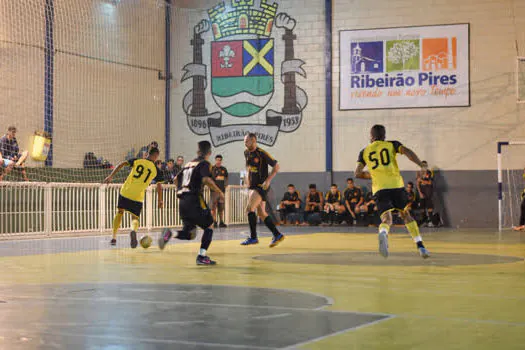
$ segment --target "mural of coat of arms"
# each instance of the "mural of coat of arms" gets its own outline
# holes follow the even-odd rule
[[[191,90],[187,92],[183,100],[183,108],[186,113],[190,130],[197,135],[209,135],[214,146],[242,140],[247,133],[256,132],[260,143],[270,146],[274,145],[280,132],[291,133],[301,125],[303,111],[308,101],[306,92],[296,85],[296,73],[306,78],[306,73],[302,67],[305,62],[294,57],[294,46],[296,21],[286,13],[278,13],[278,3],[268,4],[266,0],[232,0],[227,2],[222,2],[208,11],[209,19],[202,19],[194,28],[194,34],[191,43],[193,47],[193,62],[185,65],[182,82],[192,79],[193,85]],[[275,84],[284,84],[283,106],[280,112],[266,108],[274,96]],[[204,35],[211,30],[212,37],[210,61],[206,62],[203,56]],[[276,45],[284,45],[284,56],[281,62],[280,77],[275,77]],[[264,112],[265,122],[257,124],[247,122],[246,119]],[[206,91],[209,87],[216,111],[209,112],[210,101],[206,101]],[[274,27],[283,32],[282,37],[278,39],[271,36]],[[228,116],[228,124],[223,116]]]

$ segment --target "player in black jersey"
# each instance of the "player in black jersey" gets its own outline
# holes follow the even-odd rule
[[[273,221],[262,207],[262,203],[267,201],[267,192],[273,179],[279,170],[279,165],[275,159],[271,157],[268,153],[257,146],[256,134],[252,133],[245,136],[244,142],[246,147],[244,154],[247,168],[247,179],[246,183],[249,189],[249,196],[247,208],[247,212],[250,229],[250,237],[240,244],[247,245],[258,244],[258,239],[256,230],[257,218],[256,212],[274,236],[269,247],[275,247],[286,237],[278,231]],[[272,172],[268,175],[268,167],[272,166]]]
[[[177,184],[178,188],[177,195],[179,199],[179,212],[183,222],[183,229],[177,233],[176,238],[184,240],[193,240],[196,236],[196,228],[197,226],[203,229],[204,233],[202,237],[200,250],[196,261],[198,265],[215,265],[216,263],[207,256],[207,251],[211,243],[213,234],[212,225],[214,220],[203,198],[203,186],[206,185],[213,191],[219,193],[219,195],[224,201],[224,194],[214,182],[211,177],[211,165],[208,161],[211,154],[211,144],[207,141],[202,141],[198,143],[198,157],[184,166],[177,177]],[[162,250],[171,238],[173,234],[170,229],[165,229],[159,240],[159,248]]]

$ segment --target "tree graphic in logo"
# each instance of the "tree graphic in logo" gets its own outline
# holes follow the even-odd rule
[[[387,72],[411,70],[417,70],[420,68],[419,49],[419,40],[395,40],[393,41],[387,41],[386,47],[387,49]]]

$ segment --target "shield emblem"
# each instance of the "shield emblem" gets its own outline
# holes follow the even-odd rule
[[[250,40],[218,41],[212,42],[212,73],[211,84],[212,96],[219,107],[229,115],[237,117],[247,117],[255,114],[264,109],[271,99],[274,91],[274,39],[254,39]]]

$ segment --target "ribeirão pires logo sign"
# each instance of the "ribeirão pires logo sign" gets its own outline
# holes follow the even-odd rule
[[[341,76],[340,105],[341,109],[359,109],[450,106],[469,106],[469,56],[468,25],[463,25],[453,25],[346,31],[341,32]]]
[[[242,140],[247,133],[256,132],[260,143],[271,146],[275,144],[279,132],[293,132],[301,125],[302,113],[308,101],[306,92],[296,85],[296,73],[306,78],[306,73],[302,67],[304,62],[294,57],[294,46],[296,21],[286,13],[278,13],[278,3],[268,4],[266,0],[233,0],[226,2],[222,2],[213,8],[208,10],[209,20],[204,19],[194,27],[193,45],[193,62],[185,66],[182,82],[192,79],[193,85],[183,98],[183,108],[186,113],[190,130],[197,135],[209,135],[214,146]],[[283,106],[280,112],[266,108],[275,94],[275,84],[283,84]],[[213,36],[208,64],[203,56],[204,35],[210,31]],[[212,101],[206,101],[206,90],[210,87],[216,111],[210,113],[207,106]],[[264,114],[265,123],[249,122],[250,117]],[[282,41],[271,37],[274,27],[283,32]],[[276,45],[284,45],[284,57],[276,57]],[[275,79],[275,62],[280,62],[280,77]],[[225,120],[235,120],[234,124]]]

